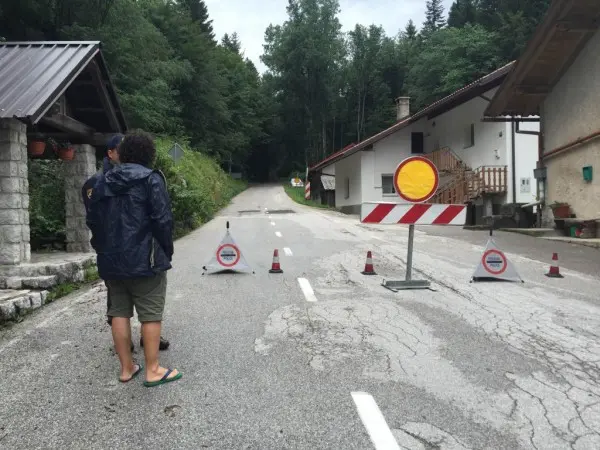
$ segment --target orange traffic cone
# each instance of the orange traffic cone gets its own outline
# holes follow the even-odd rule
[[[278,249],[275,249],[273,254],[273,258],[272,267],[269,271],[269,273],[283,273],[283,271],[280,266],[279,259]]]
[[[547,277],[558,278],[565,278],[560,273],[558,261],[558,255],[557,253],[553,253],[552,260],[552,264],[550,267],[549,272],[545,274]]]
[[[372,252],[368,250],[367,255],[365,267],[363,272],[360,272],[364,275],[376,275],[376,273],[374,269],[372,258]]]

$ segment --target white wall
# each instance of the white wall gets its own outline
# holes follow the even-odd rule
[[[335,175],[335,164],[330,164],[332,165],[327,166],[322,169],[322,174],[324,175],[326,174],[331,175]]]
[[[535,202],[537,193],[536,188],[536,181],[532,174],[536,166],[538,158],[538,136],[516,133],[515,136],[516,202],[519,203],[526,203]],[[512,192],[512,150],[511,146],[512,128],[511,122],[506,124],[507,143],[508,169],[508,185],[507,202],[512,203],[513,199]],[[538,132],[540,128],[539,123],[519,123],[519,131],[533,131]],[[521,179],[529,180],[529,192],[521,192]]]
[[[382,193],[382,174],[392,175],[400,162],[411,155],[411,132],[425,132],[425,152],[428,153],[437,148],[450,147],[460,159],[473,169],[483,166],[508,166],[507,184],[508,194],[505,201],[512,202],[511,142],[511,124],[504,122],[482,122],[483,114],[488,102],[481,98],[477,97],[431,120],[422,119],[375,143],[372,151],[362,151],[340,161],[335,164],[336,186],[336,207],[356,205],[369,201],[403,202],[396,194],[386,195]],[[516,151],[517,202],[528,203],[534,200],[536,192],[533,171],[536,165],[538,151],[537,136],[517,134],[515,139]],[[471,124],[475,125],[475,141],[473,146],[465,148],[465,129]],[[520,178],[530,178],[530,193],[520,193]],[[539,124],[521,124],[521,130],[539,130]],[[345,177],[350,178],[350,198],[345,198]],[[485,97],[492,97],[497,89],[495,88],[485,93]],[[331,165],[323,171],[331,174]]]
[[[512,204],[512,127],[510,123],[504,122],[482,122],[485,109],[488,105],[487,100],[477,97],[427,122],[425,141],[426,152],[430,152],[438,148],[448,147],[473,170],[483,166],[507,166],[507,196],[502,200]],[[533,135],[516,134],[515,139],[516,179],[516,203],[528,203],[535,200],[536,194],[536,183],[533,177],[533,173],[538,157],[538,137]],[[465,130],[470,124],[474,124],[475,130],[474,145],[465,149]],[[523,123],[519,126],[522,131],[539,131],[539,123]],[[520,184],[522,178],[529,178],[530,193],[521,193]],[[489,98],[493,97],[498,88],[488,90],[484,95]]]
[[[361,159],[362,153],[360,151],[335,163],[336,168],[335,179],[335,204],[337,208],[360,205],[362,201],[361,188]],[[349,179],[349,198],[346,198],[346,179]]]
[[[508,159],[506,150],[507,145],[506,122],[482,122],[483,114],[489,102],[479,97],[477,97],[447,112],[428,121],[425,134],[425,152],[431,152],[438,148],[448,147],[469,166],[473,169],[486,165],[507,165]],[[465,129],[471,124],[475,125],[475,141],[474,146],[465,149]],[[484,95],[489,98],[493,96],[497,88],[487,91]]]
[[[411,155],[411,133],[414,131],[421,131],[425,121],[422,121],[411,125],[375,143],[372,151],[362,152],[362,201],[371,201],[402,202],[399,196],[395,194],[384,195],[382,192],[382,175],[385,174],[393,175],[400,162]]]

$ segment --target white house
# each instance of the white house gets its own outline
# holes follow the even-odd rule
[[[592,221],[600,218],[600,182],[594,171],[600,168],[600,2],[583,0],[554,0],[514,69],[501,86],[497,95],[486,111],[486,115],[497,118],[503,117],[540,115],[543,134],[540,147],[537,176],[539,184],[540,198],[544,204],[542,222],[546,225],[554,225],[554,218],[564,218],[574,214],[578,220]],[[561,203],[567,205],[564,212],[555,207]]]
[[[483,113],[498,87],[513,67],[511,63],[505,66],[410,116],[408,98],[399,98],[397,102],[398,122],[387,129],[355,145],[347,147],[310,168],[314,174],[335,165],[335,206],[347,213],[358,214],[362,202],[371,201],[402,202],[393,189],[393,173],[400,162],[408,156],[419,154],[427,157],[435,163],[440,173],[440,183],[437,193],[430,201],[438,203],[467,203],[473,205],[473,215],[480,223],[482,217],[500,214],[501,204],[525,204],[534,201],[536,194],[532,184],[538,149],[538,123],[517,126],[506,122],[483,122]]]

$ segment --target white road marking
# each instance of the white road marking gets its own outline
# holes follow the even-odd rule
[[[282,237],[282,234],[278,231],[276,231],[275,234],[277,237]]]
[[[353,392],[351,393],[360,417],[367,431],[376,450],[400,450],[399,446],[387,424],[378,406],[372,396],[364,392]]]
[[[287,255],[285,256],[293,256],[292,250],[289,248],[286,247],[283,249],[285,254]]]
[[[298,282],[303,293],[307,301],[311,302],[315,302],[318,300],[317,299],[313,290],[309,282],[306,278],[298,278]]]
[[[276,225],[275,222],[271,221],[271,225],[274,226]]]

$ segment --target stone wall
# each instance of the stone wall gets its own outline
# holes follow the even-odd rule
[[[26,125],[15,119],[0,119],[0,264],[16,264],[29,261],[31,257],[30,245],[29,208],[28,163]]]
[[[96,163],[95,148],[89,145],[80,145],[76,147],[75,156],[73,160],[64,162],[65,172],[65,198],[67,251],[84,253],[93,252],[90,242],[91,234],[86,224],[85,209],[81,195],[81,189],[86,180],[92,176],[96,171]]]

